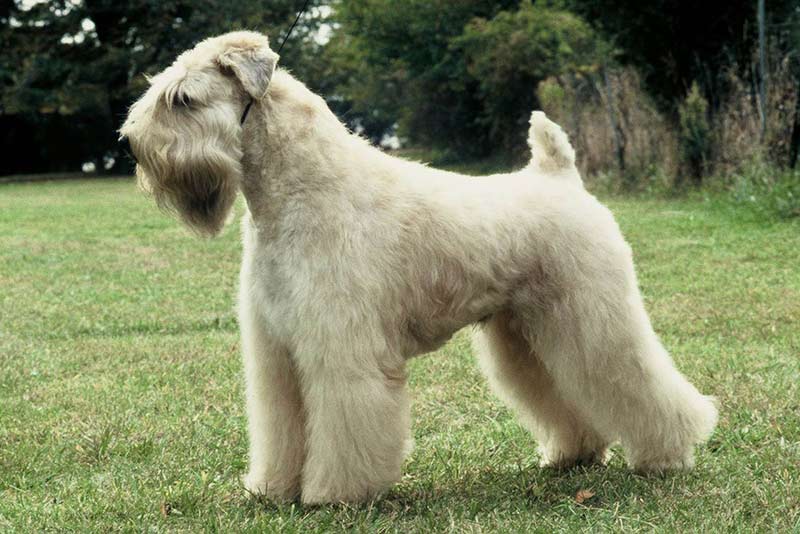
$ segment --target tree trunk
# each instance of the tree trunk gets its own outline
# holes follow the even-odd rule
[[[626,142],[625,137],[615,113],[613,102],[613,93],[607,68],[603,67],[602,72],[605,92],[606,96],[605,100],[606,108],[612,128],[616,157],[620,173],[624,176],[625,170],[625,146]]]
[[[795,110],[790,144],[789,165],[790,168],[794,169],[798,160],[798,154],[800,151],[800,73],[798,73],[795,100]]]

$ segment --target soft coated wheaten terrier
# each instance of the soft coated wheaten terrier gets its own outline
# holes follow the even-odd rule
[[[389,156],[346,129],[321,98],[276,65],[278,58],[262,34],[237,31],[203,41],[150,81],[150,89],[133,105],[122,129],[138,159],[137,175],[143,187],[199,234],[216,235],[225,223],[239,190],[248,204],[243,223],[244,255],[240,278],[239,317],[242,332],[251,461],[245,484],[249,490],[278,499],[300,498],[307,503],[366,500],[387,489],[400,477],[402,464],[412,445],[405,365],[410,357],[438,349],[462,326],[476,325],[475,341],[480,361],[494,389],[539,441],[543,464],[560,466],[605,460],[608,445],[619,440],[631,467],[645,472],[692,466],[694,445],[707,439],[718,418],[715,406],[679,373],[652,328],[639,293],[630,250],[610,212],[584,190],[566,134],[539,111],[532,115],[530,131],[531,163],[518,172],[474,179]]]

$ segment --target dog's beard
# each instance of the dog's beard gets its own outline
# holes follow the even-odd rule
[[[236,196],[241,177],[241,151],[238,147],[238,132],[228,131],[224,124],[214,130],[217,135],[199,125],[199,121],[192,121],[193,128],[165,128],[163,136],[156,135],[151,129],[145,138],[131,137],[131,145],[138,159],[137,176],[141,187],[153,196],[157,204],[166,211],[176,213],[186,225],[199,234],[213,236],[219,233],[225,224]]]

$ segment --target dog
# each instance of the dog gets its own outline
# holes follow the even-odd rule
[[[207,39],[179,56],[171,66],[151,79],[149,89],[132,106],[121,130],[138,160],[136,173],[142,188],[199,235],[214,236],[224,227],[239,191],[248,207],[242,222],[244,248],[238,302],[244,361],[249,438],[249,471],[243,479],[246,490],[280,501],[299,499],[304,503],[358,502],[378,497],[397,481],[412,444],[406,374],[408,359],[440,348],[458,330],[472,324],[479,362],[494,390],[538,440],[543,465],[558,467],[605,462],[609,445],[619,441],[630,467],[644,473],[692,467],[694,446],[708,439],[717,421],[716,405],[679,373],[654,332],[640,296],[631,252],[611,213],[584,189],[567,135],[541,112],[532,113],[529,136],[531,162],[519,172],[471,178],[390,156],[347,129],[320,98],[276,64],[280,60],[263,34],[241,31]]]

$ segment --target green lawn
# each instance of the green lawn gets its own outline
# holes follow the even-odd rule
[[[710,443],[699,450],[695,471],[647,478],[628,472],[618,452],[608,466],[557,472],[539,469],[534,441],[490,394],[476,368],[466,336],[461,333],[439,353],[413,361],[410,371],[416,445],[401,482],[382,500],[360,507],[276,505],[247,496],[238,483],[246,462],[246,437],[234,296],[240,252],[237,223],[229,226],[218,240],[200,241],[162,214],[126,180],[0,185],[0,531],[308,531],[491,532],[605,530],[720,531],[800,531],[800,222],[767,222],[720,199],[667,200],[613,199],[609,201],[635,251],[640,281],[655,326],[680,367],[702,391],[719,397],[721,422]],[[575,497],[581,489],[595,494],[581,504]]]

